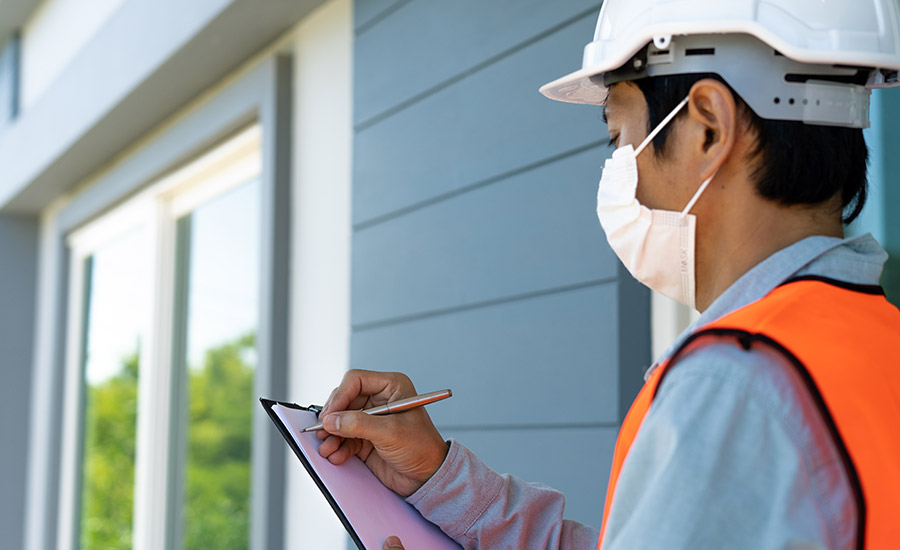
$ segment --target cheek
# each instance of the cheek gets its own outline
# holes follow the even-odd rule
[[[638,183],[636,191],[636,197],[641,204],[649,208],[659,208],[659,194],[658,183],[660,180],[658,169],[655,164],[646,160],[644,152],[637,158],[638,170]],[[651,153],[648,150],[647,154]]]
[[[630,144],[636,149],[643,141],[647,134],[645,131],[639,131],[631,125],[625,124],[620,129],[618,136],[618,145],[621,146]]]

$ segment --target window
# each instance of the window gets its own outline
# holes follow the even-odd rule
[[[71,492],[60,516],[64,533],[72,533],[64,546],[85,550],[129,548],[163,518],[165,548],[247,548],[250,535],[251,451],[257,365],[256,348],[260,288],[261,190],[260,128],[255,125],[68,236],[72,251],[67,381],[67,421],[63,452],[68,471],[61,484]]]
[[[20,38],[18,34],[12,34],[5,43],[0,43],[0,134],[4,127],[17,118],[19,109],[19,90],[20,84],[19,80],[20,52]]]
[[[186,430],[180,455],[183,477],[177,494],[181,494],[180,540],[184,549],[216,548],[223,549],[245,548],[249,537],[250,469],[252,413],[255,406],[253,381],[256,362],[255,348],[259,253],[259,181],[253,180],[203,205],[178,220],[176,273],[184,274],[177,281],[180,308],[176,309],[176,326],[185,328],[176,337],[177,386],[183,390],[179,400],[181,413],[175,418]]]
[[[148,263],[146,226],[130,231],[101,246],[81,262],[84,275],[85,314],[83,366],[84,386],[84,429],[82,457],[79,538],[80,548],[85,550],[100,548],[113,550],[131,547],[133,512],[134,463],[136,442],[137,382],[140,374],[141,322],[147,316],[146,302],[139,297],[146,295],[149,281],[146,275]]]

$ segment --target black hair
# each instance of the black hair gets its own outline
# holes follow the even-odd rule
[[[755,136],[755,146],[750,154],[755,160],[755,167],[751,175],[755,180],[757,190],[762,197],[785,205],[820,204],[840,193],[844,223],[851,223],[860,213],[867,197],[867,176],[868,150],[861,129],[807,124],[799,121],[770,120],[759,117],[729,85],[741,112]],[[688,95],[693,84],[704,78],[711,78],[727,84],[720,75],[708,73],[648,77],[631,81],[642,91],[648,107],[648,133]],[[653,140],[655,155],[664,157],[668,125]],[[677,116],[684,116],[685,109]]]

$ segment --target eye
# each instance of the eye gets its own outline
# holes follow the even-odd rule
[[[610,148],[615,148],[617,147],[618,135],[612,136],[614,135],[610,135],[610,138],[607,146]]]

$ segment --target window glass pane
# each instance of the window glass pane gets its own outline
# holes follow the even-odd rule
[[[251,429],[254,406],[253,380],[256,363],[255,345],[259,284],[259,182],[253,180],[198,208],[179,223],[179,242],[188,252],[178,254],[184,264],[179,269],[186,274],[186,332],[181,363],[186,365],[186,444],[181,531],[184,549],[216,548],[225,550],[246,548],[249,542]]]
[[[86,262],[86,308],[84,346],[84,433],[82,462],[79,541],[81,550],[104,549],[126,549],[132,547],[132,531],[137,403],[137,385],[141,344],[141,326],[147,314],[145,297],[149,287],[149,278],[146,230],[136,230],[124,235],[96,252]]]

